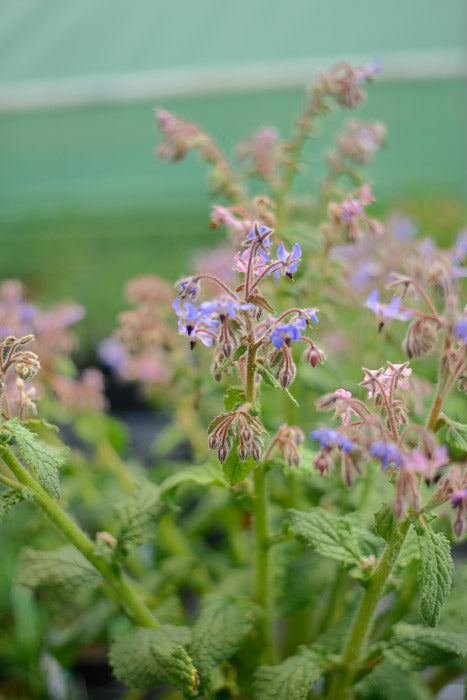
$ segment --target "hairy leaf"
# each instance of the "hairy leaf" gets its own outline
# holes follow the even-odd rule
[[[247,599],[243,599],[224,593],[212,593],[205,596],[202,602],[201,612],[192,631],[192,642],[189,648],[194,662],[200,674],[201,682],[201,691],[208,688],[211,675],[213,670],[219,663],[228,659],[234,654],[251,631],[258,613],[258,608]]]
[[[312,546],[315,550],[324,556],[340,561],[349,566],[363,563],[364,557],[358,546],[358,533],[351,522],[317,506],[304,513],[290,508],[287,512],[287,516],[290,523],[290,532],[301,541]]]
[[[323,671],[323,659],[306,647],[301,647],[297,654],[288,658],[280,664],[275,666],[263,666],[258,669],[255,675],[255,700],[306,700],[312,684],[319,679]]]
[[[18,579],[19,583],[32,587],[39,587],[57,589],[66,594],[74,593],[86,586],[96,586],[99,581],[99,574],[83,555],[71,545],[66,545],[57,549],[49,551],[41,551],[30,548],[26,548],[22,550]]]
[[[124,555],[132,547],[138,546],[155,534],[155,524],[163,506],[160,497],[159,489],[155,484],[143,478],[136,484],[133,492],[127,500],[115,506],[116,515],[119,522],[117,551]]]
[[[418,570],[418,579],[422,594],[420,604],[420,610],[425,623],[432,627],[437,625],[441,614],[441,609],[449,594],[452,582],[453,563],[450,550],[450,545],[446,537],[441,533],[434,533],[430,527],[419,524],[416,527],[421,559]]]
[[[14,437],[18,445],[22,457],[27,466],[35,472],[39,481],[46,491],[47,491],[56,499],[60,498],[60,483],[59,470],[66,462],[69,453],[67,448],[59,448],[51,445],[43,441],[33,432],[24,426],[15,418],[4,423],[3,427],[9,430]]]
[[[207,463],[202,465],[181,469],[167,477],[160,485],[160,494],[164,495],[174,490],[181,484],[190,482],[197,485],[204,486],[215,484],[219,486],[226,486],[226,482],[218,466],[211,463]]]
[[[422,670],[430,665],[443,665],[454,658],[467,656],[467,634],[445,632],[439,629],[434,630],[421,626],[399,623],[394,629],[394,633],[390,640],[384,645],[383,652],[385,656],[393,665],[403,669]]]
[[[115,641],[112,645],[110,651],[110,661],[116,677],[131,688],[146,689],[159,685],[168,684],[177,688],[191,698],[197,694],[198,679],[197,672],[190,657],[184,648],[189,643],[190,631],[185,627],[177,627],[167,624],[156,630],[138,627],[129,634]]]

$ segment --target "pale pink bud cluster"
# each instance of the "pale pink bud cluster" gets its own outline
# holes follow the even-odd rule
[[[209,449],[217,451],[219,462],[224,462],[232,448],[236,446],[239,459],[244,463],[250,455],[255,462],[260,461],[263,447],[262,435],[267,431],[257,418],[249,413],[245,408],[240,408],[233,411],[221,414],[214,419],[208,427],[209,440],[208,438]]]
[[[299,467],[301,463],[301,456],[298,447],[303,443],[305,438],[304,434],[300,428],[296,426],[290,426],[284,423],[279,429],[277,433],[273,438],[267,450],[267,455],[269,455],[274,447],[278,448],[288,466],[293,467]]]

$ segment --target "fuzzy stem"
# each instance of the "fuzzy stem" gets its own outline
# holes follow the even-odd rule
[[[263,613],[261,624],[261,633],[263,641],[268,647],[268,656],[271,652],[272,644],[272,638],[270,616],[269,566],[267,511],[266,474],[266,469],[264,463],[258,464],[253,473],[254,492],[253,503],[255,538],[255,573],[254,600],[262,607]],[[246,402],[255,405],[255,398],[256,350],[254,333],[251,315],[247,312],[246,317],[249,336],[249,343],[247,357],[247,364],[245,394]]]
[[[354,679],[359,669],[363,650],[370,634],[377,606],[383,594],[389,576],[399,554],[410,526],[410,522],[407,518],[400,525],[396,534],[386,546],[376,567],[371,577],[367,588],[364,594],[352,625],[342,658],[341,669],[334,674],[329,692],[328,700],[346,700],[349,696]]]
[[[98,571],[109,585],[127,614],[138,625],[157,629],[159,625],[150,610],[135,590],[132,582],[124,572],[120,572],[107,561],[95,552],[95,545],[88,537],[61,508],[58,504],[23,466],[9,449],[4,446],[0,448],[1,457],[20,482],[31,489],[37,502],[61,532],[88,560]]]

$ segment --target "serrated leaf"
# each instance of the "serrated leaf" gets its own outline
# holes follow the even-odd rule
[[[418,580],[422,594],[420,604],[420,610],[423,618],[427,625],[433,627],[437,625],[440,617],[442,607],[449,594],[452,583],[452,574],[454,566],[451,555],[450,545],[443,533],[434,533],[429,526],[418,524],[416,528],[421,559],[418,569]]]
[[[322,658],[306,647],[301,647],[298,654],[288,658],[280,664],[275,666],[262,666],[255,672],[255,700],[306,700],[312,684],[320,678],[323,672],[324,663]]]
[[[46,491],[52,495],[55,499],[60,499],[60,483],[59,470],[66,462],[69,452],[67,448],[59,448],[51,445],[42,440],[33,432],[20,423],[17,418],[4,422],[3,427],[11,432],[17,443],[22,457],[27,466],[35,472],[39,481]]]
[[[237,387],[230,387],[224,395],[224,403],[226,411],[231,411],[238,407],[245,402],[245,396],[244,392],[241,388]]]
[[[459,422],[449,421],[449,425],[444,438],[448,446],[460,451],[463,453],[467,453],[467,425]]]
[[[166,478],[159,486],[161,496],[166,494],[175,489],[180,485],[186,483],[192,483],[196,485],[205,486],[214,484],[220,486],[226,486],[224,478],[218,467],[211,463],[201,465],[182,469]]]
[[[358,545],[358,535],[352,523],[320,507],[315,507],[306,512],[291,509],[287,510],[290,532],[301,541],[312,546],[316,551],[324,556],[343,562],[347,566],[352,566],[363,563],[364,557]]]
[[[0,502],[0,523],[10,510],[18,503],[25,499],[24,489],[7,489],[1,493]]]
[[[146,689],[159,685],[166,684],[172,685],[191,697],[197,694],[198,679],[197,672],[190,657],[184,648],[189,643],[190,631],[187,627],[177,627],[167,624],[156,630],[138,627],[128,635],[117,640],[111,646],[109,657],[115,676],[131,688]]]
[[[386,502],[375,515],[375,527],[377,534],[381,536],[388,543],[392,540],[397,530],[397,523],[392,506]]]
[[[116,515],[119,523],[117,541],[118,539],[117,551],[125,555],[131,547],[138,546],[155,535],[156,521],[164,506],[160,498],[160,492],[158,487],[147,479],[142,479],[136,483],[134,490],[130,497],[123,502],[115,506]]]
[[[243,462],[239,459],[237,449],[237,442],[236,442],[229,453],[222,465],[223,471],[229,483],[233,486],[239,483],[245,479],[258,464],[249,456],[245,462]]]
[[[248,600],[240,598],[224,593],[212,593],[203,597],[201,612],[192,630],[192,640],[189,650],[200,675],[200,692],[208,689],[212,672],[217,665],[223,661],[228,660],[238,649],[252,629],[258,613],[258,608]]]
[[[66,545],[55,550],[47,551],[41,551],[30,548],[23,549],[21,556],[18,582],[33,588],[40,587],[58,589],[67,594],[74,593],[87,586],[96,586],[99,582],[99,574],[83,555],[71,545]]]
[[[432,665],[442,665],[457,657],[465,658],[467,654],[467,634],[446,632],[440,629],[434,630],[418,625],[412,625],[400,623],[394,627],[394,633],[390,640],[381,647],[386,658],[394,665],[402,669],[421,670]]]

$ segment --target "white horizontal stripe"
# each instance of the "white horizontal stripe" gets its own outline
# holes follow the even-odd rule
[[[140,73],[111,74],[76,78],[10,83],[0,83],[0,112],[31,110],[95,104],[127,102],[142,100],[260,90],[277,89],[301,86],[311,81],[317,71],[324,70],[343,60],[342,56],[333,55],[297,60],[190,68],[170,69]],[[383,55],[383,70],[376,80],[398,81],[463,77],[467,75],[467,54],[461,50],[434,50],[432,51],[394,52]],[[373,57],[366,55],[346,55],[345,61],[354,65],[365,65],[372,62]]]

